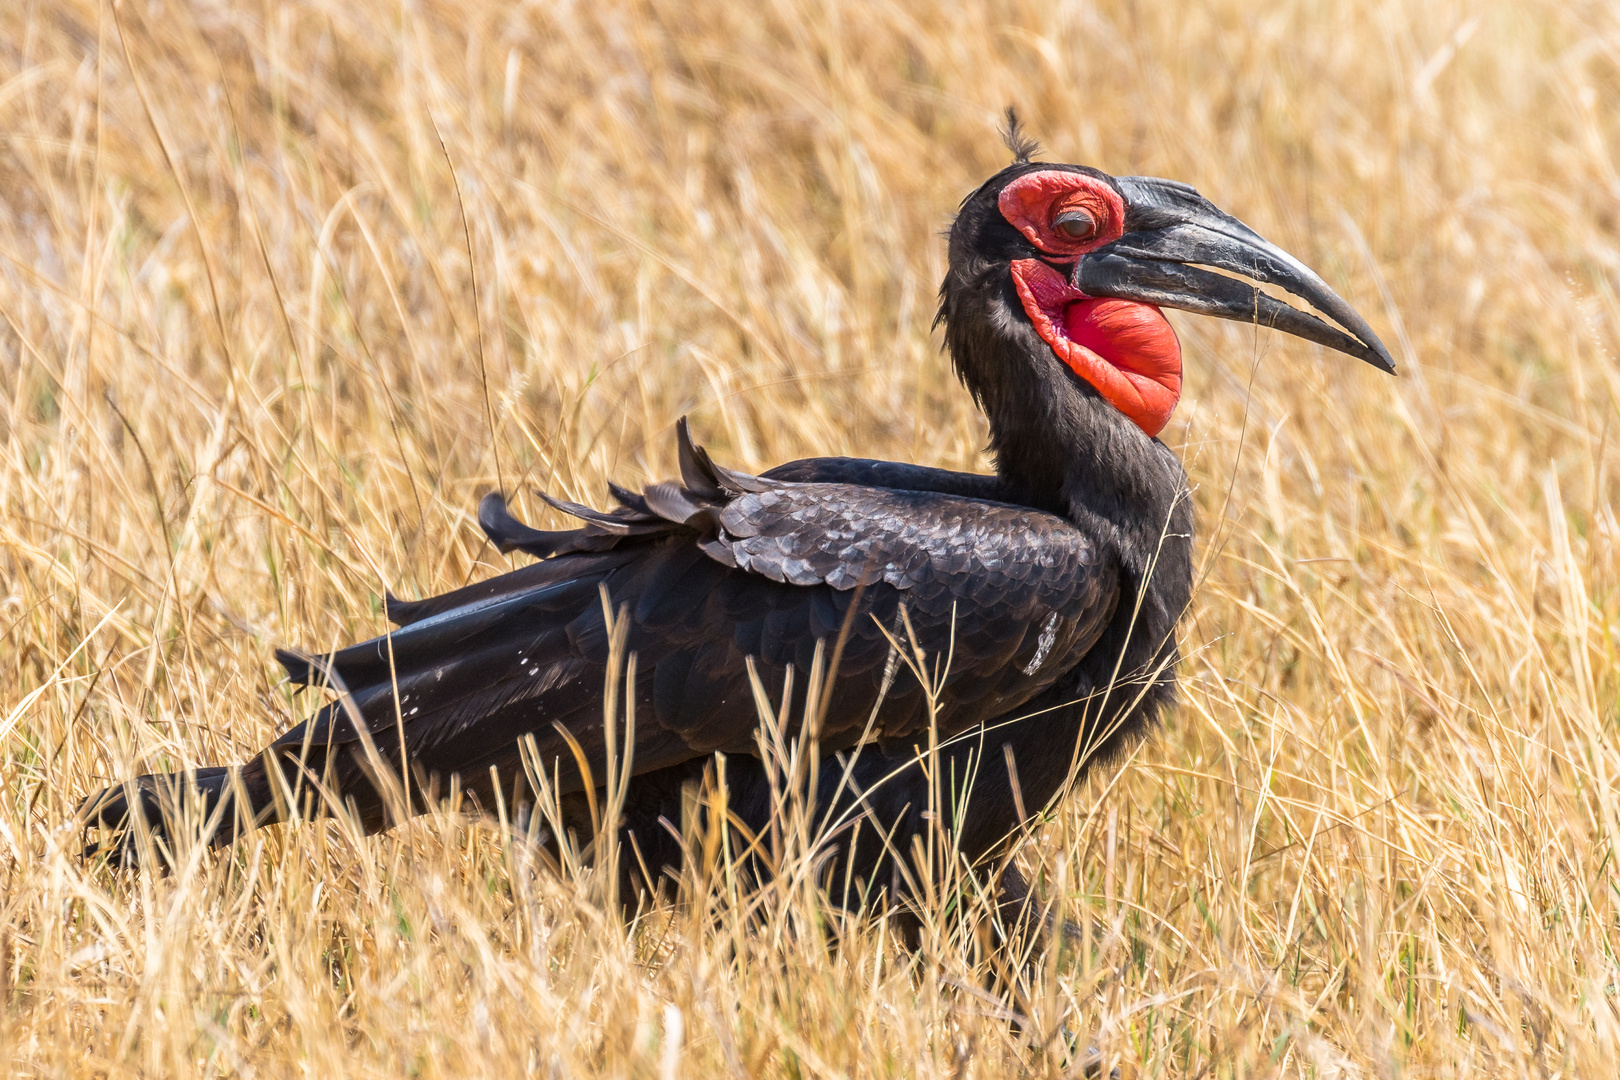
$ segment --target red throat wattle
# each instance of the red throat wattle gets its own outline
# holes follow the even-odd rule
[[[1011,267],[1015,287],[1035,330],[1061,360],[1148,435],[1155,436],[1165,427],[1178,401],[1182,382],[1182,365],[1178,338],[1157,306],[1133,301],[1091,298],[1073,288],[1063,276],[1039,259],[1014,260]]]

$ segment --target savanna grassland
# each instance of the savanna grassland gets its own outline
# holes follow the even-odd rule
[[[666,2],[7,0],[0,15],[0,1051],[15,1076],[988,1077],[1076,1073],[1091,1046],[1122,1076],[1611,1077],[1620,1054],[1620,410],[1620,9],[1611,3],[1348,2]],[[1184,630],[1183,701],[1130,757],[1095,772],[1019,846],[1018,859],[1079,938],[1021,959],[986,950],[989,907],[961,867],[921,902],[921,946],[902,947],[889,919],[838,915],[805,883],[744,895],[715,835],[698,835],[678,900],[624,924],[589,867],[553,864],[510,830],[449,809],[371,839],[335,822],[270,828],[221,853],[183,846],[174,874],[141,874],[82,859],[74,808],[87,791],[142,770],[242,760],[310,709],[271,659],[278,643],[321,649],[381,632],[383,592],[419,597],[515,566],[484,542],[473,509],[495,487],[543,528],[562,524],[532,488],[604,506],[608,478],[635,485],[674,474],[673,424],[683,413],[720,461],[751,469],[820,452],[983,470],[986,430],[931,329],[946,224],[959,198],[1007,160],[994,126],[1011,103],[1056,159],[1186,180],[1314,267],[1378,327],[1402,367],[1398,378],[1272,332],[1177,315],[1189,381],[1165,440],[1186,459],[1197,502],[1199,587]]]

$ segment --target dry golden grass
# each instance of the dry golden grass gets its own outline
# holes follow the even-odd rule
[[[1063,1027],[1129,1076],[1611,1076],[1620,1053],[1620,715],[1620,298],[1620,9],[1609,3],[1300,0],[1286,4],[1004,3],[606,2],[14,0],[0,6],[0,1038],[11,1072],[55,1076],[994,1076],[1072,1072]],[[140,769],[240,760],[304,712],[269,655],[278,642],[324,647],[378,632],[383,589],[419,596],[505,569],[470,515],[483,490],[545,488],[600,505],[605,478],[637,483],[673,472],[672,423],[684,412],[721,460],[752,468],[812,453],[853,453],[980,469],[985,430],[930,332],[945,224],[959,197],[1006,160],[992,125],[1015,102],[1055,159],[1185,179],[1318,269],[1386,334],[1403,377],[1246,327],[1179,317],[1190,383],[1166,440],[1184,453],[1199,501],[1201,584],[1185,627],[1184,702],[1132,759],[1090,779],[1022,849],[1045,897],[1086,931],[1080,946],[1038,956],[1002,999],[983,993],[982,904],[943,891],[928,908],[922,949],[900,951],[885,920],[854,919],[831,948],[822,904],[804,888],[768,894],[748,919],[713,854],[680,907],[617,925],[590,872],[554,876],[499,830],[446,813],[367,840],[333,823],[271,829],[159,878],[79,861],[72,811],[84,792]]]

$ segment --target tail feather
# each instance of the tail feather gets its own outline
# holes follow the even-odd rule
[[[85,797],[77,811],[87,836],[91,830],[100,830],[101,838],[84,846],[84,857],[103,855],[114,865],[127,865],[139,862],[143,854],[140,838],[143,832],[151,837],[154,849],[165,861],[173,856],[173,840],[182,828],[213,829],[207,836],[200,831],[198,837],[215,846],[229,842],[236,834],[229,807],[220,815],[221,804],[230,799],[231,767],[208,767],[185,772],[143,775]]]
[[[321,777],[322,790],[353,803],[367,829],[385,825],[383,786],[370,780],[371,756],[386,763],[421,754],[475,786],[492,763],[514,758],[517,736],[534,728],[542,741],[554,738],[552,726],[600,723],[600,690],[610,651],[608,621],[598,595],[602,586],[639,602],[637,619],[670,624],[702,613],[722,571],[738,562],[721,538],[720,512],[741,495],[781,485],[721,468],[694,442],[683,418],[679,425],[680,482],[653,483],[640,493],[612,485],[616,508],[605,511],[542,495],[549,505],[582,521],[578,529],[538,530],[513,517],[500,493],[491,493],[479,504],[478,523],[502,552],[521,550],[541,561],[419,602],[386,596],[386,613],[398,630],[327,653],[278,648],[276,656],[293,684],[327,684],[340,695],[273,742],[266,752],[243,766],[146,775],[91,795],[79,808],[86,832],[102,834],[84,850],[123,864],[148,850],[144,836],[160,841],[206,827],[209,844],[227,844],[240,831],[294,810],[275,804],[281,778],[297,787],[306,765]],[[678,760],[690,752],[682,734],[639,742],[641,760]],[[709,660],[677,657],[669,670],[685,675]],[[697,564],[708,565],[711,573],[687,574]],[[692,545],[666,542],[683,534]]]

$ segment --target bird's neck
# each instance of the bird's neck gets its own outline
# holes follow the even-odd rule
[[[1103,398],[1062,363],[1029,324],[993,295],[973,297],[987,301],[978,312],[971,303],[953,306],[948,295],[942,312],[946,323],[946,342],[958,373],[986,413],[991,432],[990,447],[997,473],[1008,493],[1020,502],[1062,515],[1081,524],[1105,523],[1119,530],[1164,529],[1185,493],[1185,478],[1174,455]]]

